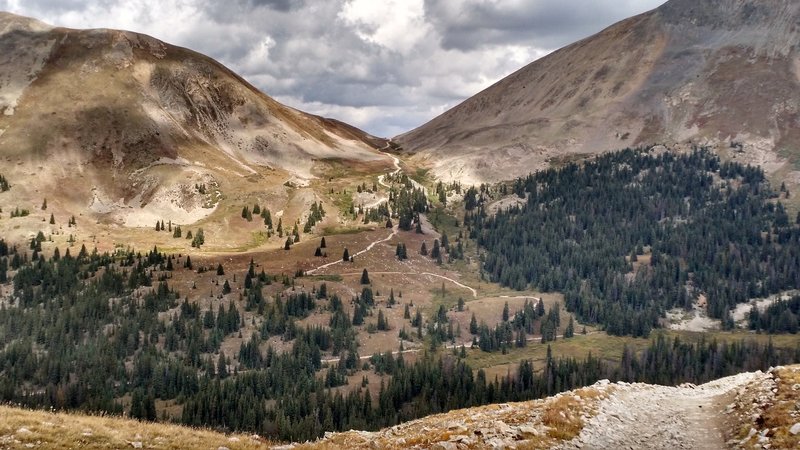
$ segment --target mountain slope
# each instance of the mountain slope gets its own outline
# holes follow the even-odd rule
[[[430,448],[440,450],[467,448],[524,448],[587,449],[631,448],[652,449],[698,448],[706,449],[743,448],[761,448],[762,444],[771,443],[773,448],[795,448],[800,442],[800,419],[794,410],[800,395],[796,385],[800,378],[800,366],[777,367],[765,373],[758,371],[729,376],[698,386],[689,384],[673,387],[636,383],[609,383],[605,380],[588,387],[564,393],[542,400],[494,405],[453,411],[420,419],[376,432],[360,432],[332,433],[316,443],[297,446],[301,448]]]
[[[476,181],[507,179],[564,159],[639,144],[701,143],[714,145],[725,154],[763,165],[769,172],[797,170],[782,155],[800,162],[800,57],[796,44],[800,35],[800,4],[791,0],[672,0],[657,9],[620,22],[596,34],[539,59],[418,128],[395,138],[407,150],[419,153],[418,159],[429,163],[438,176]],[[798,183],[799,173],[784,176]]]
[[[73,413],[57,413],[45,411],[30,410],[0,405],[0,448],[8,449],[37,448],[63,449],[79,447],[83,449],[134,448],[184,449],[211,448],[228,448],[232,450],[263,449],[271,443],[255,435],[227,435],[213,431],[161,423],[152,423],[107,416],[92,416]]]
[[[187,49],[173,46],[144,35],[118,30],[76,30],[51,27],[35,20],[0,12],[0,158],[7,162],[3,171],[21,198],[49,195],[69,197],[77,211],[85,210],[130,225],[151,225],[156,218],[188,224],[207,215],[220,197],[240,189],[240,179],[260,180],[268,186],[279,186],[289,179],[300,185],[313,178],[325,160],[385,165],[392,162],[374,149],[384,143],[351,126],[294,110],[271,99],[216,61]],[[205,185],[215,195],[199,193],[198,185]],[[60,192],[67,181],[71,192]]]

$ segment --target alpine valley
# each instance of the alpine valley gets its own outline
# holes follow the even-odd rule
[[[279,103],[218,62],[199,53],[129,31],[66,29],[9,13],[0,14],[0,402],[0,448],[469,448],[798,448],[800,439],[800,162],[800,3],[793,0],[671,0],[654,10],[628,19],[529,64],[422,126],[392,138],[377,137],[337,120],[306,113]]]

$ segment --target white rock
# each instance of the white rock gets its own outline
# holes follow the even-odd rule
[[[796,434],[800,433],[800,422],[796,423],[789,429],[789,432],[793,435],[798,435]]]
[[[136,449],[140,449],[143,448],[143,445],[141,441],[132,441],[134,442],[129,442],[129,443],[132,447]]]

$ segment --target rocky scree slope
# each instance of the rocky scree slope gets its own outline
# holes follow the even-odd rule
[[[199,53],[132,32],[105,29],[79,30],[52,27],[36,20],[0,12],[0,155],[4,174],[15,187],[17,198],[49,196],[72,201],[76,212],[119,215],[124,224],[152,226],[151,219],[139,225],[135,217],[153,209],[157,218],[188,224],[208,214],[219,197],[219,190],[233,190],[240,179],[260,180],[279,185],[287,181],[302,184],[313,178],[319,165],[329,160],[386,166],[392,162],[374,149],[383,146],[384,142],[344,123],[307,114],[280,104],[219,63]],[[197,191],[198,185],[206,185],[207,195]]]
[[[620,22],[592,36],[561,49],[526,66],[418,128],[394,138],[405,150],[416,153],[419,161],[430,166],[438,177],[476,182],[509,179],[554,164],[600,152],[644,144],[688,145],[692,143],[712,146],[725,156],[761,165],[769,172],[794,185],[800,184],[800,63],[800,3],[793,0],[672,0],[657,9]]]

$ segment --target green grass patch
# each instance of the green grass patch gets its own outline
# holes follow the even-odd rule
[[[352,191],[342,191],[334,195],[333,204],[338,208],[342,216],[346,216],[350,215],[350,210],[354,205],[353,200]]]
[[[268,235],[266,231],[256,231],[251,233],[251,244],[254,248],[262,245],[266,243],[269,239]]]
[[[778,348],[796,348],[800,343],[800,335],[782,334],[778,335],[758,334],[742,331],[727,332],[715,331],[705,333],[671,330],[656,330],[647,338],[634,338],[626,336],[613,336],[600,332],[583,335],[578,331],[572,339],[559,338],[555,341],[549,343],[554,357],[569,357],[581,360],[590,354],[611,362],[619,362],[625,344],[637,353],[646,349],[657,336],[663,335],[670,339],[677,337],[686,342],[697,342],[704,338],[708,341],[714,339],[718,341],[731,341],[755,340],[763,344],[771,339],[774,346]],[[522,348],[512,348],[505,354],[499,351],[490,353],[482,351],[476,348],[469,350],[467,360],[474,369],[517,364],[526,359],[533,361],[536,368],[540,368],[546,359],[547,345],[535,339]],[[582,328],[578,325],[577,330]]]
[[[433,317],[438,310],[439,306],[442,305],[447,309],[455,308],[458,303],[458,299],[462,298],[465,302],[473,299],[471,293],[463,288],[454,285],[445,279],[440,281],[444,284],[440,284],[436,287],[429,290],[431,294],[431,306],[429,311],[427,311],[429,317]]]
[[[430,169],[424,168],[417,168],[415,172],[409,175],[411,179],[422,185],[426,185],[427,183],[431,181],[430,173]]]
[[[624,347],[626,344],[636,351],[641,351],[650,344],[650,339],[613,336],[600,332],[592,334],[583,335],[579,333],[572,338],[568,339],[559,338],[555,341],[549,343],[554,357],[570,357],[580,360],[585,358],[590,352],[594,356],[610,361],[619,361]],[[473,368],[485,368],[518,363],[523,360],[530,360],[534,362],[534,367],[540,368],[545,360],[548,346],[536,339],[528,342],[526,347],[520,348],[513,347],[505,354],[499,351],[490,353],[482,351],[476,348],[469,351],[467,360]]]
[[[451,242],[455,242],[455,240],[461,228],[455,225],[461,223],[455,213],[442,206],[440,203],[427,214],[428,219],[438,232],[447,234]]]

